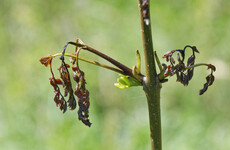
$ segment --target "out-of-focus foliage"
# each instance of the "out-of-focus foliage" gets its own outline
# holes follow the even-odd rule
[[[23,150],[27,149],[40,150],[61,150],[65,149],[72,150],[100,150],[104,149],[141,150],[150,148],[148,114],[145,96],[140,86],[122,90],[112,86],[118,75],[110,71],[80,62],[81,68],[86,67],[85,71],[91,102],[90,113],[89,117],[93,124],[89,129],[78,121],[76,113],[69,111],[63,115],[56,107],[53,101],[53,90],[49,83],[50,71],[39,63],[39,58],[48,54],[58,53],[67,41],[73,41],[77,38],[81,38],[87,44],[94,47],[124,63],[131,67],[136,64],[135,50],[139,49],[142,56],[142,48],[137,1],[129,0],[71,0],[67,1],[57,0],[49,0],[45,1],[37,0],[0,0],[0,7],[0,131],[0,150]],[[154,47],[159,56],[170,50],[183,47],[188,44],[194,45],[201,51],[195,62],[209,62],[215,65],[217,69],[215,73],[215,83],[202,97],[197,94],[209,72],[204,71],[204,68],[196,69],[189,87],[185,87],[175,82],[176,78],[172,77],[170,81],[163,85],[162,94],[162,112],[163,148],[169,150],[200,150],[207,149],[212,150],[221,149],[225,150],[230,149],[230,120],[229,116],[230,112],[229,72],[230,58],[230,29],[230,0],[185,0],[174,1],[168,0],[151,0],[151,17],[153,30]],[[97,57],[82,51],[81,55],[100,61]],[[68,51],[74,51],[74,47],[69,46]],[[56,68],[61,64],[57,61]]]

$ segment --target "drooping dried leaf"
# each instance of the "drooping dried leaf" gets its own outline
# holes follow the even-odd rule
[[[175,51],[176,50],[174,50],[166,52],[163,56],[163,58],[166,58],[168,56],[172,56]]]
[[[192,55],[188,58],[187,63],[187,67],[194,65],[195,59],[195,55]]]
[[[181,72],[177,70],[175,70],[176,76],[177,76],[177,80],[176,81],[181,83],[185,86],[187,86],[189,84],[189,80],[187,75],[182,72]]]
[[[192,69],[188,69],[186,73],[187,76],[189,81],[192,79],[194,71],[194,68],[190,68]]]
[[[175,50],[181,54],[182,58],[181,62],[183,62],[185,57],[185,53],[184,50]],[[180,55],[178,53],[179,57],[180,59]],[[180,64],[180,61],[179,62]]]
[[[171,56],[172,56],[175,51],[176,50],[171,50],[173,51],[169,51],[164,54],[162,58],[166,58],[167,63],[169,61]]]
[[[60,85],[64,84],[63,83],[61,79],[55,79],[56,84]]]
[[[205,83],[203,89],[201,89],[199,94],[201,95],[207,91],[208,87],[208,83]]]
[[[177,54],[177,59],[179,63],[182,61],[180,57],[180,53],[178,51]]]
[[[175,81],[180,82],[180,77],[179,70],[177,69],[175,69],[175,73],[177,78],[177,80]]]
[[[177,68],[179,72],[183,72],[185,70],[185,66],[183,62],[182,61],[176,65],[175,68]]]
[[[73,76],[74,81],[78,83],[79,81],[79,77],[74,71]]]
[[[70,57],[69,59],[72,64],[74,65],[76,61],[76,58],[74,57]]]
[[[67,104],[63,96],[62,96],[60,100],[59,101],[59,107],[62,112],[63,110],[63,113],[65,113],[67,109]]]
[[[55,101],[57,108],[59,105],[60,110],[64,112],[62,113],[65,113],[67,109],[67,105],[65,100],[63,96],[60,92],[60,90],[58,86],[56,81],[60,82],[58,81],[60,80],[53,78],[55,77],[51,77],[50,80],[50,84],[53,86],[55,95],[54,98],[54,103]]]
[[[51,62],[53,58],[53,56],[52,55],[48,55],[46,56],[41,58],[40,61],[41,63],[47,67]]]
[[[204,85],[203,89],[200,90],[200,95],[201,95],[205,92],[207,91],[209,85],[210,87],[213,83],[215,79],[216,78],[212,75],[214,74],[211,74],[207,76],[206,79],[206,83]]]
[[[187,86],[189,83],[189,79],[187,75],[185,74],[184,73],[183,82],[184,86]]]
[[[195,55],[193,55],[189,57],[187,61],[187,67],[189,67],[193,65],[194,65],[195,61]],[[188,80],[190,81],[191,80],[193,76],[194,68],[190,68],[192,69],[188,69],[186,72],[187,77],[188,75]]]
[[[171,64],[175,64],[175,61],[173,57],[170,57],[170,62]]]
[[[69,94],[67,93],[70,93],[72,89],[71,80],[70,82],[70,77],[68,69],[69,65],[64,63],[64,61],[59,68],[58,71],[59,69],[60,76],[63,82],[64,89],[65,93],[64,95],[65,97]]]
[[[78,104],[79,105],[78,116],[79,120],[80,120],[86,125],[90,127],[91,124],[88,118],[89,116],[88,112],[90,104],[89,99],[89,93],[87,89],[85,87],[86,82],[84,76],[84,72],[82,71],[77,67],[72,67],[73,73],[73,77],[77,84],[75,88],[74,94],[77,96]]]
[[[208,69],[210,69],[215,72],[216,71],[216,67],[214,65],[210,64],[208,65]]]
[[[183,84],[184,84],[183,81],[184,83],[183,79],[184,81],[184,76],[183,72],[180,72],[180,80],[179,81]]]
[[[59,70],[60,76],[63,82],[64,92],[64,96],[65,98],[68,94],[69,96],[69,98],[67,102],[70,109],[73,110],[75,109],[77,105],[76,102],[74,95],[74,92],[73,91],[71,82],[69,73],[68,69],[70,66],[63,61],[61,67],[60,65]]]
[[[75,98],[73,94],[70,94],[69,97],[68,102],[67,100],[69,108],[72,110],[74,110],[76,107],[77,106]]]
[[[169,75],[170,75],[171,69],[172,68],[171,65],[168,65],[166,71],[165,69],[164,75],[165,77]]]
[[[214,74],[210,74],[210,75],[206,77],[206,79],[208,83],[208,84],[210,87],[213,83],[215,79],[216,78],[212,75]]]
[[[50,79],[49,77],[50,83],[53,87],[56,92],[58,88],[56,81],[54,77],[51,77]]]

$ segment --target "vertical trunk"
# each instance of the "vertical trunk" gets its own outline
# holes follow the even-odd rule
[[[150,131],[151,143],[151,150],[160,150],[162,149],[161,138],[161,120],[160,103],[160,91],[161,87],[160,83],[155,84],[157,85],[153,85],[146,83],[145,82],[144,89],[146,96],[148,104],[149,116]]]
[[[153,45],[152,40],[151,27],[150,12],[149,7],[150,3],[149,0],[138,0],[139,4],[140,15],[141,27],[143,44],[143,48],[145,59],[145,67],[146,77],[144,81],[143,86],[147,99],[148,103],[149,115],[150,128],[151,146],[151,150],[161,150],[162,147],[161,142],[161,124],[160,103],[160,94],[161,84],[160,84],[157,76],[155,62]]]

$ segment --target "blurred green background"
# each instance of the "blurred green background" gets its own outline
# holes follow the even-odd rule
[[[77,118],[77,111],[68,111],[63,115],[55,105],[53,101],[53,89],[49,84],[50,70],[39,63],[39,59],[44,56],[60,52],[66,42],[80,38],[87,44],[131,67],[136,63],[135,53],[136,49],[140,50],[143,57],[137,0],[51,0],[0,0],[0,150],[7,150],[93,150],[150,150],[148,113],[146,99],[141,87],[136,87],[124,90],[118,89],[113,85],[118,75],[110,71],[83,62],[79,63],[86,73],[87,87],[90,92],[90,121],[94,124],[89,128],[83,125]],[[230,99],[230,80],[229,76],[230,54],[230,0],[224,0],[151,0],[151,15],[154,47],[160,57],[169,50],[181,48],[188,44],[197,46],[200,53],[197,58],[196,62],[204,62],[216,64],[217,69],[215,73],[216,79],[213,86],[201,97],[198,93],[205,82],[205,78],[209,73],[205,67],[197,68],[193,79],[188,87],[183,86],[175,81],[175,77],[171,77],[170,81],[164,84],[161,93],[163,148],[167,150],[202,150],[206,149],[213,150],[230,150]],[[81,56],[104,62],[102,59],[83,51]],[[69,46],[68,51],[74,50],[74,46]],[[59,65],[58,59],[55,63]]]

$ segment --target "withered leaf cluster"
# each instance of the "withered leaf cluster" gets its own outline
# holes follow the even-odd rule
[[[79,108],[78,112],[78,116],[79,120],[81,120],[85,125],[89,126],[92,124],[89,121],[88,116],[89,118],[88,110],[90,105],[89,98],[89,93],[87,89],[85,87],[86,82],[84,76],[84,72],[82,71],[77,67],[72,67],[73,73],[73,79],[76,81],[77,85],[76,85],[74,94],[77,96]]]
[[[209,63],[208,68],[212,70],[210,76],[209,74],[206,78],[206,83],[204,85],[203,89],[200,90],[200,95],[201,95],[205,92],[207,91],[209,85],[210,87],[213,83],[215,79],[214,74],[213,76],[213,71],[217,70],[215,68],[215,66],[214,66],[210,64]]]
[[[170,51],[164,54],[163,58],[165,58],[167,62],[170,62],[170,65],[162,64],[163,67],[165,71],[164,70],[164,75],[165,77],[170,76],[174,76],[172,75],[176,74],[177,80],[179,82],[186,86],[188,85],[190,80],[192,79],[194,71],[195,59],[196,58],[195,53],[199,53],[199,52],[195,46],[192,46],[186,45],[183,50],[179,49]],[[200,90],[200,95],[202,95],[208,88],[208,86],[211,86],[214,81],[215,77],[214,79],[213,73],[216,69],[214,65],[210,64],[206,64],[208,67],[208,69],[211,69],[211,74],[206,77],[207,82],[204,85],[203,89]],[[192,50],[192,54],[187,60],[186,66],[185,63],[185,51],[188,47],[189,48]],[[177,54],[176,59],[173,57],[175,53]]]
[[[57,107],[59,107],[62,112],[65,113],[67,109],[68,106],[70,110],[74,110],[76,107],[78,102],[79,107],[78,112],[78,118],[86,125],[90,127],[92,125],[91,124],[88,118],[89,118],[89,108],[90,104],[89,99],[89,93],[87,89],[85,87],[86,83],[85,79],[84,72],[79,69],[78,65],[76,65],[76,61],[72,57],[71,60],[73,75],[73,79],[76,83],[75,89],[73,91],[71,79],[69,71],[70,65],[66,64],[63,58],[60,60],[62,61],[61,65],[58,69],[60,76],[60,78],[55,78],[52,68],[52,62],[53,56],[49,55],[45,57],[41,57],[40,62],[47,67],[48,66],[50,66],[50,69],[52,76],[50,79],[50,84],[53,86],[55,95],[54,98],[54,103],[55,101]],[[62,94],[60,90],[61,85],[64,89],[64,94]],[[68,96],[68,100],[66,102],[66,100],[67,95]],[[76,103],[76,101],[75,97],[76,95],[77,101]]]

